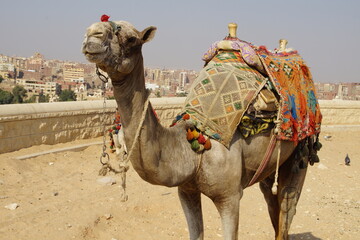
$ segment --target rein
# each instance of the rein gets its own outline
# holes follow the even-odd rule
[[[276,123],[276,126],[272,134],[269,145],[268,146],[262,161],[261,162],[258,168],[250,181],[247,186],[250,186],[254,184],[258,179],[260,175],[261,175],[268,164],[273,153],[277,142],[277,138],[276,135],[279,131],[282,122],[280,119],[280,110],[278,110],[278,113],[277,118],[274,122]],[[272,191],[273,195],[277,195],[278,177],[279,165],[281,153],[281,145],[279,145],[277,158],[276,167],[275,177],[274,182],[272,187]]]
[[[128,200],[128,196],[126,194],[126,173],[129,168],[128,162],[133,158],[133,153],[135,149],[139,142],[138,140],[140,136],[141,130],[145,120],[147,111],[150,103],[149,95],[147,95],[146,99],[139,124],[135,134],[134,140],[130,149],[129,153],[126,158],[122,158],[119,164],[119,169],[114,168],[111,164],[109,155],[105,152],[106,148],[105,137],[105,120],[104,123],[103,152],[100,158],[100,161],[103,166],[99,171],[99,175],[105,176],[109,171],[113,172],[116,174],[121,174],[121,192],[122,190],[121,197],[121,201],[123,202]],[[109,78],[100,73],[97,66],[96,71],[99,78],[103,83],[103,84],[107,83]],[[105,109],[106,105],[105,98],[105,87],[103,88],[104,94],[104,108],[103,113],[105,117]],[[105,161],[101,160],[106,157],[108,159]]]

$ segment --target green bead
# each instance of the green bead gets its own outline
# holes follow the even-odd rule
[[[196,140],[194,140],[191,144],[191,148],[196,151],[197,150],[199,149],[200,145],[198,141]]]

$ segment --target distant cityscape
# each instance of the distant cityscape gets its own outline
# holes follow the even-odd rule
[[[56,60],[47,60],[41,53],[36,53],[29,58],[21,57],[12,57],[0,54],[0,89],[11,92],[14,87],[18,85],[22,86],[26,91],[26,98],[37,97],[40,95],[44,95],[48,96],[49,102],[54,102],[59,101],[59,94],[64,90],[69,90],[75,92],[77,101],[86,100],[97,100],[103,98],[102,82],[99,79],[96,73],[96,69],[94,64],[88,64]],[[193,80],[197,77],[197,73],[192,70],[153,69],[152,69],[145,68],[146,87],[152,90],[152,94],[158,97],[167,96],[185,96]],[[106,93],[106,97],[111,98],[113,97],[111,82],[105,85]]]
[[[22,86],[26,91],[26,99],[33,99],[33,102],[39,102],[39,96],[46,96],[46,102],[53,102],[60,101],[59,96],[63,90],[72,91],[77,101],[92,100],[98,100],[103,98],[102,82],[98,78],[94,64],[87,64],[74,62],[55,60],[47,60],[41,53],[36,53],[29,58],[21,57],[12,57],[0,54],[0,91],[6,91],[10,92],[17,86]],[[145,67],[145,75],[146,87],[151,90],[153,97],[167,97],[186,96],[191,85],[196,78],[198,73],[193,70],[188,70],[151,68]],[[316,88],[319,99],[327,99],[360,100],[360,83],[315,83]],[[112,85],[109,83],[105,85],[105,96],[108,98],[113,98]]]

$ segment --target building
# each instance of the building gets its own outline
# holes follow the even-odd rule
[[[338,92],[337,97],[338,99],[349,100],[360,100],[360,83],[340,83],[338,87]]]
[[[319,99],[326,100],[331,100],[337,97],[338,86],[337,84],[329,83],[315,83],[316,92]]]
[[[60,86],[57,83],[53,82],[48,82],[36,80],[16,79],[16,83],[19,85],[23,86],[24,88],[27,92],[27,97],[30,97],[34,95],[38,95],[41,93],[50,97],[50,102],[56,101],[57,96],[56,95],[57,90]]]
[[[64,81],[69,82],[84,83],[84,77],[85,73],[84,68],[80,67],[78,67],[74,64],[65,64],[63,68],[63,75]]]
[[[360,100],[360,83],[315,83],[316,90],[318,98],[324,100],[340,99],[345,100]]]
[[[9,73],[13,73],[15,68],[13,64],[7,63],[0,63],[0,76],[1,76],[5,79],[7,79],[9,75]]]
[[[54,82],[48,82],[36,80],[17,79],[17,83],[18,85],[22,85],[27,91],[29,93],[39,93],[41,92],[46,95],[47,94],[51,95],[56,93],[57,86],[58,84]]]

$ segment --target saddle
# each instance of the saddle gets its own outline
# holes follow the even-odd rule
[[[243,136],[247,137],[274,129],[274,122],[278,117],[279,127],[276,139],[298,142],[307,137],[320,132],[321,116],[319,105],[315,95],[315,89],[310,71],[303,59],[296,51],[273,53],[267,50],[264,46],[258,47],[237,38],[229,37],[214,43],[202,58],[206,63],[194,83],[187,97],[182,115],[187,114],[187,119],[200,133],[216,140],[228,147],[235,131],[239,129]]]

